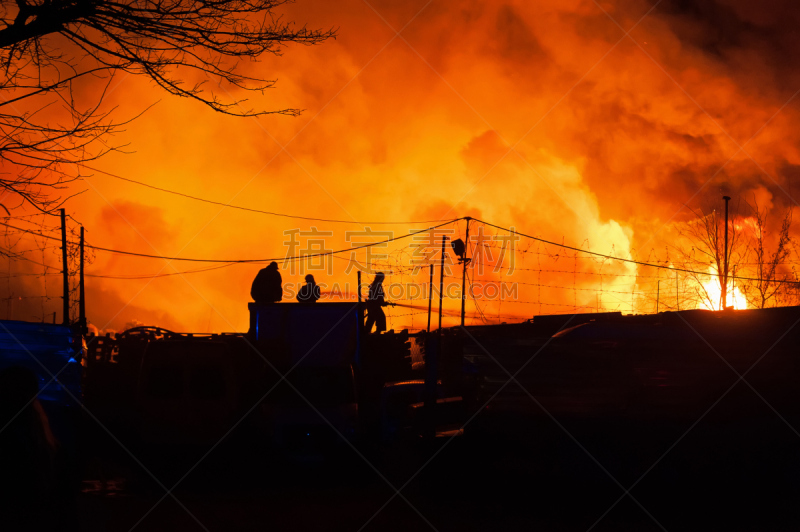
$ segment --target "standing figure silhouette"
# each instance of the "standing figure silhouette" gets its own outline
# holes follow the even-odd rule
[[[380,333],[386,331],[386,317],[382,307],[389,304],[385,301],[382,283],[385,277],[384,273],[378,272],[370,286],[366,304],[367,312],[366,331],[370,333],[374,324],[376,327],[375,333]]]

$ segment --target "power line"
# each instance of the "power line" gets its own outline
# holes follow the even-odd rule
[[[409,225],[447,221],[442,219],[415,221],[361,221],[319,218],[287,214],[257,209],[234,205],[207,199],[168,189],[152,185],[114,174],[95,168],[84,165],[84,167],[108,176],[117,179],[162,192],[205,203],[253,213],[268,215],[287,218],[332,223],[355,224],[382,225]]]
[[[604,258],[637,265],[645,266],[698,275],[706,276],[715,274],[663,265],[656,264],[613,256],[574,247],[550,241],[537,237],[531,236],[509,228],[505,228],[476,218],[471,219],[494,228],[505,231],[547,244],[563,248]],[[751,281],[755,281],[760,282],[765,280],[763,279],[746,277],[735,277],[728,274],[728,279]],[[800,281],[782,280],[774,279],[769,282],[795,284],[800,284]]]
[[[301,255],[297,255],[290,257],[277,257],[257,259],[237,259],[231,260],[170,257],[146,254],[88,245],[86,247],[100,251],[146,258],[152,258],[168,260],[194,262],[217,263],[257,263],[277,261],[281,261],[285,262],[290,261],[304,260],[319,257],[330,256],[342,253],[350,252],[403,239],[435,229],[452,223],[459,220],[459,218],[425,229],[408,233],[408,234],[397,237],[393,237],[382,241],[374,242],[337,250]]]
[[[237,263],[225,263],[227,264],[218,265],[210,267],[191,270],[173,272],[169,273],[152,274],[132,275],[127,276],[123,275],[118,276],[97,274],[85,274],[86,277],[97,278],[123,280],[132,280],[149,279],[196,273],[197,273],[220,269],[235,265]]]
[[[59,270],[59,268],[42,263],[29,258],[22,255],[14,255],[12,251],[4,248],[0,248],[0,252],[6,254],[4,255],[10,259],[26,261],[38,265],[51,269]]]
[[[162,256],[108,248],[86,244],[87,248],[105,252],[137,257],[189,262],[214,263],[228,265],[244,263],[259,263],[275,261],[291,262],[319,257],[332,256],[404,239],[466,219],[461,217],[424,229],[384,240],[336,250],[288,257],[279,257],[256,259],[211,259]],[[546,244],[607,259],[644,266],[704,276],[714,276],[716,274],[623,258],[582,249],[550,241],[493,224],[476,218],[471,219],[494,228],[516,234]],[[17,227],[0,221],[0,225],[51,240],[60,241],[57,237],[49,236],[37,231]],[[764,279],[728,275],[728,279],[760,282]],[[793,284],[800,284],[800,281],[775,279],[770,282]],[[118,278],[136,278],[138,277],[107,276],[93,275],[97,277]],[[141,276],[141,278],[147,278],[179,274],[177,273],[152,276]],[[195,270],[187,273],[208,270]]]
[[[581,288],[539,283],[534,283],[518,281],[514,281],[509,284],[556,289],[586,291],[597,292],[598,288]],[[599,290],[605,293],[613,293],[625,295],[630,295],[632,292],[638,294],[655,294],[657,290],[643,291],[630,290],[624,291],[602,288]],[[457,276],[446,275],[443,277],[458,280]],[[501,280],[498,284],[504,284]]]
[[[336,250],[317,253],[287,257],[279,257],[256,259],[208,259],[164,256],[140,253],[97,246],[86,244],[85,247],[95,250],[124,255],[175,261],[234,264],[235,263],[257,263],[277,261],[295,261],[340,254],[404,239],[448,225],[464,218],[457,218],[429,228],[411,232],[405,235],[384,240]],[[60,241],[59,238],[42,234],[34,231],[13,226],[0,221],[0,225],[24,232],[33,234],[47,239]]]
[[[559,258],[571,259],[576,258],[580,259],[595,260],[590,257],[583,257],[565,256],[553,255],[549,253],[526,249],[521,249],[509,248],[509,250],[515,253],[522,253],[526,254],[530,253],[541,256],[558,259]],[[503,250],[505,246],[492,245],[483,242],[479,244],[481,247],[495,249]],[[800,264],[800,260],[787,260],[777,263],[778,265]],[[761,264],[757,262],[736,262],[736,265],[741,266],[755,266]],[[658,262],[670,263],[669,259],[662,261],[655,261]],[[696,260],[694,262],[703,263],[703,261]]]

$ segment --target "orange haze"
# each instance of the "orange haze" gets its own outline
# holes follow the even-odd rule
[[[345,220],[425,220],[470,215],[532,235],[618,256],[662,259],[678,224],[692,218],[682,204],[696,206],[726,193],[780,213],[792,204],[800,168],[797,89],[798,8],[789,2],[708,1],[695,8],[666,0],[645,18],[652,1],[524,1],[420,0],[410,2],[297,0],[285,16],[314,28],[338,27],[338,38],[316,47],[289,47],[283,56],[247,66],[279,82],[265,95],[250,95],[250,108],[306,108],[300,118],[271,115],[256,119],[217,115],[197,103],[168,96],[141,77],[122,78],[106,101],[124,118],[156,105],[109,142],[128,146],[133,154],[112,153],[92,165],[104,171],[197,196],[263,210]],[[85,225],[89,243],[168,257],[261,258],[284,256],[286,229],[334,231],[325,244],[332,249],[350,246],[343,232],[359,228],[246,213],[164,194],[87,170],[89,176],[73,188],[87,191],[68,202],[67,211]],[[207,272],[148,279],[87,279],[88,318],[99,329],[119,329],[134,321],[188,331],[246,331],[250,282],[262,265],[238,265]],[[521,239],[516,272],[504,280],[521,282],[516,302],[481,306],[495,321],[579,309],[654,311],[655,276],[651,269],[558,256],[536,255],[537,243]],[[0,306],[0,317],[37,320],[60,309],[58,275],[42,279],[35,276],[12,277],[4,289],[15,297],[48,294],[49,301],[17,299]],[[192,270],[205,265],[95,253],[89,273],[124,276]],[[422,311],[396,306],[392,326],[425,326]],[[355,272],[345,276],[346,260],[333,260],[333,273],[314,272],[318,282],[355,282]],[[12,272],[42,272],[41,266],[14,260]],[[30,255],[58,267],[58,249]],[[409,264],[400,252],[408,240],[389,248],[394,264]],[[302,276],[283,269],[284,281],[299,281]],[[399,235],[424,225],[390,227]],[[573,269],[605,274],[575,276]],[[427,282],[427,271],[415,278]]]

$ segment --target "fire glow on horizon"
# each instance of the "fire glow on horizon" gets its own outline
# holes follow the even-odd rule
[[[249,97],[247,108],[306,108],[299,118],[269,115],[252,120],[217,115],[193,102],[169,96],[135,75],[121,79],[105,103],[127,118],[158,102],[111,141],[133,153],[114,152],[93,163],[100,169],[159,187],[256,209],[346,220],[425,220],[472,216],[581,248],[622,257],[667,259],[664,249],[677,241],[675,226],[692,218],[683,205],[702,190],[717,198],[720,187],[778,214],[792,202],[785,193],[800,173],[799,98],[786,103],[800,86],[797,10],[780,0],[763,5],[741,0],[711,0],[693,7],[677,2],[654,3],[642,0],[612,0],[598,4],[584,0],[377,2],[372,10],[362,1],[299,0],[283,7],[287,18],[315,28],[338,27],[338,39],[313,47],[288,47],[283,56],[250,65],[279,83],[264,95],[233,92],[235,97]],[[205,205],[89,172],[67,192],[87,191],[67,203],[68,212],[85,224],[90,244],[170,256],[242,258],[283,256],[284,230],[337,230],[326,246],[337,249],[349,246],[340,227],[264,216]],[[259,264],[153,279],[90,279],[87,286],[89,320],[117,330],[131,320],[185,331],[246,331],[250,284]],[[655,311],[658,274],[611,261],[601,263],[534,246],[522,255],[512,282],[520,280],[519,303],[467,305],[468,312],[524,319],[536,314],[602,310]],[[9,315],[28,320],[58,309],[59,285],[32,276],[9,279],[9,294],[47,294],[49,301],[15,301]],[[118,276],[176,272],[180,264],[97,253],[89,272]],[[333,273],[316,278],[328,284],[354,282],[339,259]],[[11,269],[21,275],[42,272],[37,266],[18,260]],[[58,267],[58,255],[30,254],[32,259]],[[734,308],[747,308],[738,286],[730,294]],[[718,302],[720,287],[710,280],[705,289]],[[392,227],[399,233],[428,226]],[[284,271],[285,282],[302,282]],[[422,314],[403,319],[423,323]],[[597,299],[596,288],[611,292]],[[97,87],[76,87],[88,94]],[[461,302],[444,300],[456,310]]]
[[[722,300],[722,295],[720,283],[716,272],[713,268],[709,268],[710,280],[702,284],[703,289],[707,295],[707,298],[703,298],[700,303],[699,308],[716,311],[721,310]],[[735,280],[729,279],[727,286],[727,306],[732,307],[736,310],[744,310],[748,308],[746,298],[739,288],[735,286]]]

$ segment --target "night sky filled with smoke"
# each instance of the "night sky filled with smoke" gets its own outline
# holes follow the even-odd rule
[[[293,107],[306,109],[300,117],[237,118],[216,114],[195,102],[166,95],[145,78],[118,76],[104,104],[124,118],[147,111],[109,141],[130,153],[111,153],[91,165],[99,170],[187,194],[257,209],[316,217],[366,221],[427,220],[470,215],[532,235],[605,253],[663,260],[693,209],[718,208],[723,193],[766,209],[775,224],[800,194],[800,134],[795,126],[800,105],[800,8],[790,1],[583,1],[344,1],[300,0],[282,10],[287,18],[314,28],[338,28],[337,39],[312,47],[288,47],[282,56],[243,66],[278,83],[261,96],[209,85],[223,98],[249,97],[248,107],[270,109]],[[87,178],[71,187],[84,192],[67,203],[67,212],[85,225],[89,243],[157,255],[233,259],[285,256],[284,231],[291,229],[333,231],[326,243],[332,250],[347,246],[344,226],[254,214],[191,201],[85,170]],[[117,330],[134,321],[185,331],[246,331],[250,283],[261,265],[238,265],[206,272],[149,279],[87,279],[88,318],[97,328]],[[0,288],[13,295],[50,294],[51,301],[19,300],[0,308],[0,317],[37,320],[59,308],[59,276],[22,276],[0,281]],[[556,305],[596,305],[595,293],[521,287],[520,300],[549,304],[485,305],[498,315],[522,317],[567,310]],[[202,266],[96,252],[87,271],[107,276],[134,276],[196,269]],[[647,270],[617,263],[604,265],[605,285],[622,293],[645,289]],[[564,273],[534,274],[520,268],[508,281],[594,287],[598,279]],[[318,281],[355,281],[355,273],[344,275],[346,260],[333,260],[333,274],[315,273]],[[29,253],[29,257],[58,266],[58,249]],[[566,271],[578,261],[548,256],[548,269]],[[12,273],[41,273],[42,266],[14,260]],[[403,235],[420,224],[372,228]],[[516,265],[532,269],[538,259],[530,253]],[[631,296],[625,296],[622,311],[631,310]],[[413,326],[423,327],[425,316],[417,315]],[[285,281],[302,279],[285,270]],[[393,325],[412,325],[408,319],[398,319]],[[22,240],[16,249],[36,247]],[[619,306],[609,295],[608,309]]]

